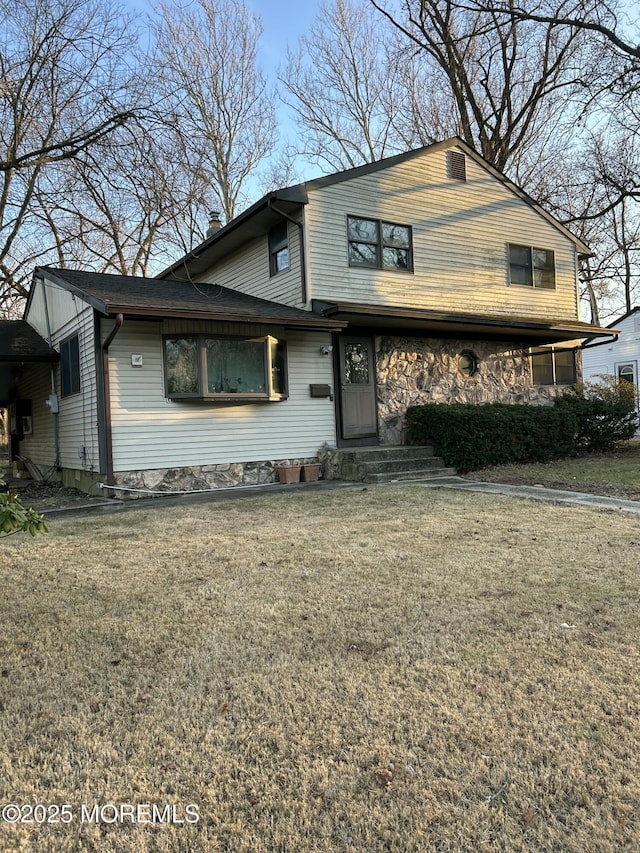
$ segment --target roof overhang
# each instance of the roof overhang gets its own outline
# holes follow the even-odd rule
[[[246,325],[250,324],[321,331],[336,331],[345,327],[346,323],[338,318],[331,318],[317,312],[300,309],[212,284],[196,284],[175,279],[149,279],[43,268],[38,268],[37,274],[79,297],[103,317],[121,316],[131,319],[150,320],[177,319],[214,321]]]
[[[104,306],[103,314],[114,317],[121,314],[132,319],[167,319],[210,320],[240,324],[252,324],[277,326],[294,329],[338,331],[347,325],[346,321],[313,312],[298,311],[300,315],[309,315],[296,317],[275,311],[271,315],[244,313],[229,311],[202,311],[186,309],[182,310],[173,308],[169,310],[161,306],[121,304],[110,302]]]
[[[282,220],[282,214],[294,218],[299,214],[300,208],[308,203],[308,196],[304,185],[300,184],[289,188],[272,192],[266,195],[223,227],[216,231],[186,255],[162,271],[156,278],[162,279],[169,278],[185,281],[190,281],[207,271],[212,265],[241,248],[254,239],[262,236]]]
[[[423,336],[477,338],[517,342],[531,346],[564,342],[591,337],[618,335],[618,331],[571,320],[460,313],[429,310],[378,306],[349,303],[324,303],[314,302],[314,310],[323,312],[327,317],[347,322],[350,328],[363,327],[384,333],[395,331]]]
[[[29,365],[39,364],[43,365],[52,364],[59,360],[59,353],[50,347],[48,343],[24,320],[1,320],[0,325],[0,403],[7,401],[11,391],[16,385],[25,367]]]

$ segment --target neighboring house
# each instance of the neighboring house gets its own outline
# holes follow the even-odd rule
[[[66,481],[87,488],[99,479],[130,488],[191,488],[271,481],[278,461],[316,459],[321,447],[402,443],[406,407],[420,402],[544,402],[579,377],[579,339],[605,334],[602,329],[579,321],[578,256],[589,248],[458,138],[269,194],[152,280],[43,268],[36,270],[23,321],[39,333],[49,366],[25,364],[7,380],[6,401],[30,421],[16,421],[15,446],[40,467],[59,467]]]
[[[640,308],[636,307],[621,316],[606,328],[617,330],[603,339],[585,341],[582,352],[583,374],[583,382],[600,383],[603,376],[612,376],[619,380],[631,383],[634,388],[636,407],[639,406],[638,383],[638,366],[640,362]]]

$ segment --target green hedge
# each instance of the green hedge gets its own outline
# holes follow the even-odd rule
[[[631,439],[635,434],[638,425],[635,405],[622,398],[587,397],[582,393],[578,392],[558,398],[555,402],[557,408],[574,416],[578,425],[578,433],[576,439],[576,450],[600,452],[610,449],[615,442]]]
[[[455,468],[462,473],[489,466],[512,463],[543,462],[572,455],[575,451],[578,422],[576,414],[567,407],[494,404],[479,405],[467,404],[429,404],[408,408],[406,416],[407,440],[410,445],[433,444],[436,454],[442,457],[446,465]]]

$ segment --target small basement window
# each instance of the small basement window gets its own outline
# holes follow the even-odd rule
[[[270,336],[246,338],[235,338],[201,335],[184,336],[164,336],[165,393],[168,398],[174,400],[223,400],[227,401],[250,400],[278,401],[287,397],[285,343]]]

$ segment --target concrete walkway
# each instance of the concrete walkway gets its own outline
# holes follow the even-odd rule
[[[488,482],[477,482],[454,476],[421,480],[398,480],[383,484],[375,484],[338,481],[321,481],[288,485],[274,484],[260,486],[228,488],[184,495],[170,495],[126,501],[107,499],[103,500],[95,499],[90,503],[55,509],[44,509],[43,514],[49,519],[75,517],[92,514],[107,514],[133,510],[146,510],[154,508],[173,507],[187,504],[216,502],[279,494],[292,494],[302,492],[322,492],[352,490],[360,491],[391,486],[414,485],[422,488],[437,489],[452,489],[541,501],[559,505],[582,506],[592,508],[627,512],[640,515],[640,502],[573,491],[551,489],[540,486],[527,486]]]
[[[582,492],[554,489],[538,486],[515,485],[491,482],[476,482],[455,476],[430,480],[416,481],[416,485],[427,488],[441,488],[478,492],[547,502],[552,504],[582,506],[593,508],[623,511],[640,515],[640,501],[635,501],[614,497],[601,496]]]

